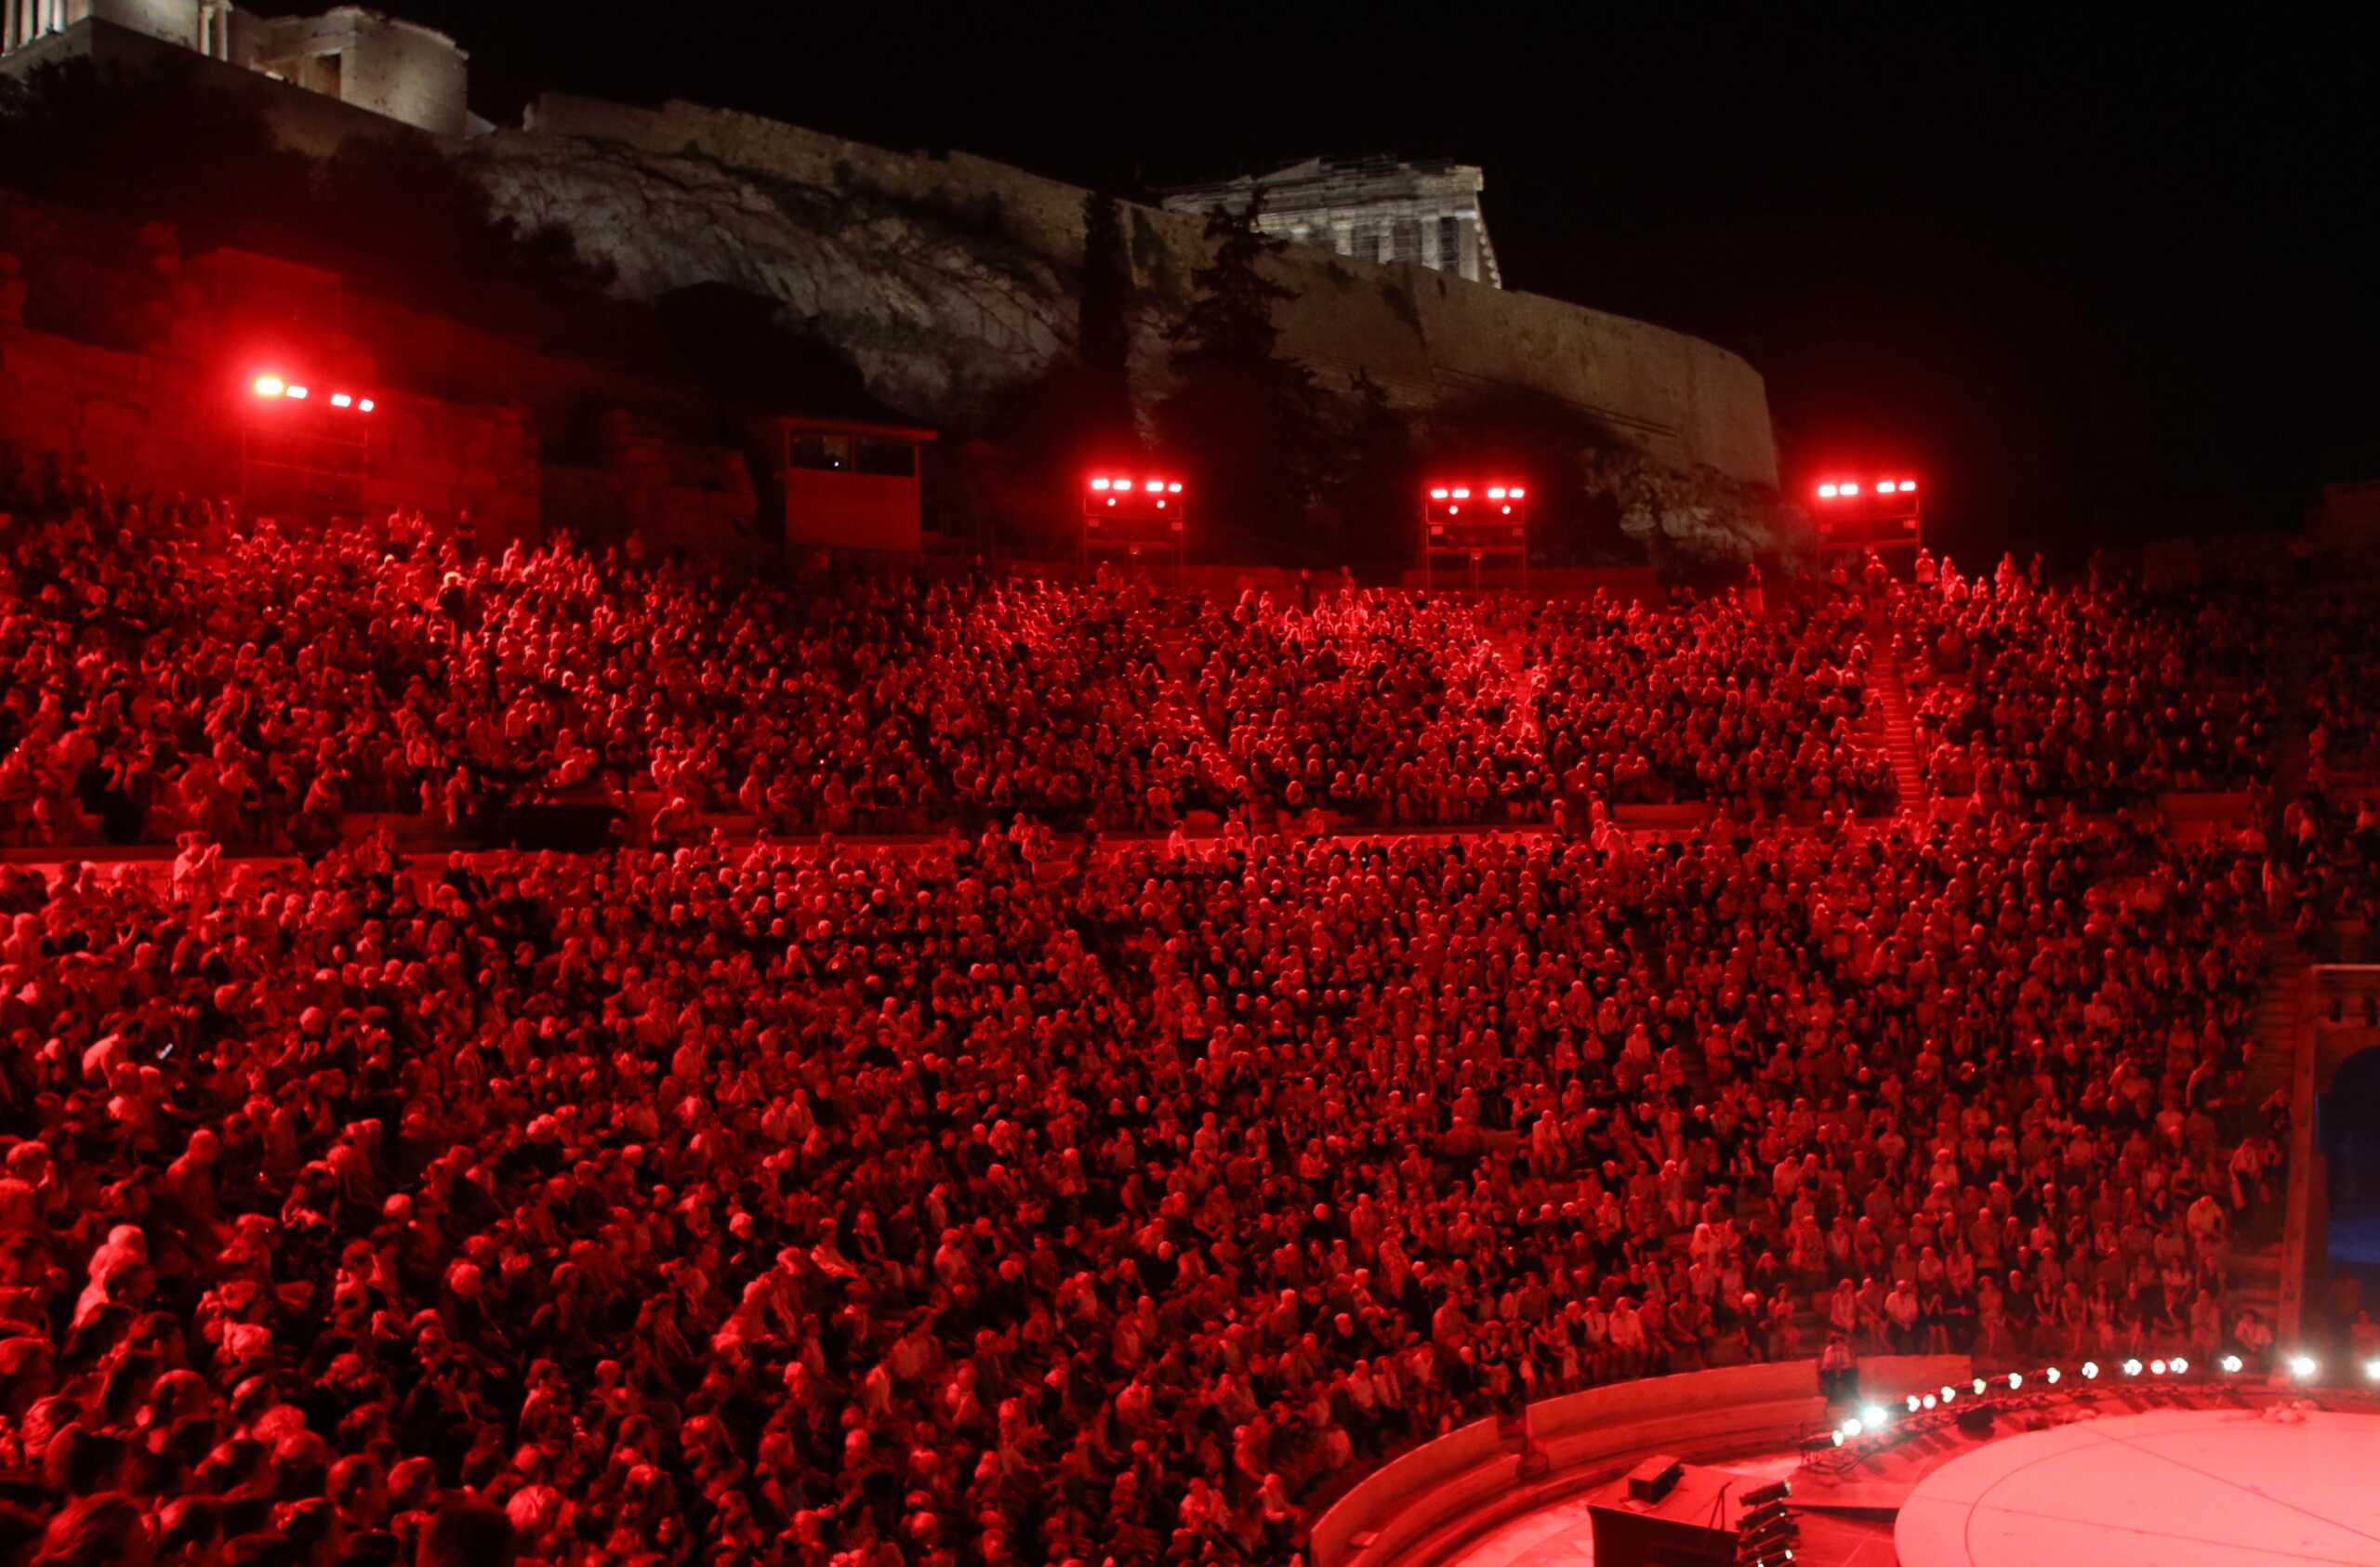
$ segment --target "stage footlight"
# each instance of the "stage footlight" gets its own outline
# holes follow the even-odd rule
[[[2161,1376],[2166,1374],[2168,1368],[2166,1362],[2162,1359],[2156,1359],[2149,1363],[2149,1371],[2151,1375]]]
[[[1970,1386],[1974,1394],[1980,1395],[1987,1391],[1987,1380],[1982,1377],[1976,1377]]]
[[[1859,1416],[1867,1428],[1875,1430],[1882,1430],[1887,1426],[1889,1417],[1886,1410],[1880,1406],[1869,1405],[1861,1408]]]
[[[2301,1380],[2312,1378],[2319,1369],[2319,1363],[2314,1358],[2301,1352],[2289,1357],[2288,1368],[2293,1376]]]
[[[1906,1403],[1908,1409],[1911,1414],[1916,1412],[1923,1406],[1920,1395],[1912,1394],[1907,1397]]]
[[[2059,1368],[2054,1366],[2047,1369],[2044,1375],[2044,1380],[2049,1385],[2055,1386],[2062,1378],[2062,1373]]]
[[[2010,1372],[2006,1377],[2006,1385],[2009,1390],[2014,1391],[2021,1388],[2023,1379],[2021,1373]]]
[[[2099,1373],[2099,1368],[2095,1362],[2086,1361],[2081,1368],[2082,1375],[2087,1380],[2096,1379]]]
[[[1856,1416],[1845,1420],[1840,1429],[1840,1434],[1844,1437],[1858,1437],[1866,1429],[1862,1420]]]
[[[1790,1480],[1779,1480],[1768,1485],[1755,1488],[1743,1494],[1740,1500],[1747,1508],[1762,1507],[1789,1497],[1792,1490]]]
[[[1942,1403],[1947,1405],[1954,1401],[1957,1395],[1957,1389],[1953,1387],[1946,1385],[1940,1389],[1940,1397]]]
[[[2126,1359],[2121,1365],[2122,1372],[2127,1376],[2137,1376],[2143,1368],[2141,1363],[2135,1359]]]
[[[2185,1357],[2176,1356],[2167,1363],[2169,1371],[2177,1376],[2188,1374],[2190,1363]]]
[[[1924,1396],[1922,1400],[1922,1408],[1928,1410],[1936,1408],[1937,1404],[1937,1396],[1930,1393]]]
[[[2226,1374],[2238,1374],[2242,1368],[2243,1363],[2240,1356],[2228,1354],[2221,1357],[2218,1362],[2219,1368]]]
[[[2368,1379],[2380,1381],[2380,1357],[2365,1361],[2363,1369]]]

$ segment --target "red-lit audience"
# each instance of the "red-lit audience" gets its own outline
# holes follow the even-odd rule
[[[1928,562],[1915,583],[1885,589],[1886,614],[1914,696],[1922,761],[1937,794],[1978,799],[1989,809],[2019,809],[2033,801],[2075,801],[2087,810],[2105,810],[2162,792],[2240,789],[2270,776],[2275,737],[2272,608],[2251,590],[2147,591],[2128,583],[2043,586],[2005,559],[1991,576],[1964,577],[1950,561]]]
[[[1539,677],[1538,701],[1550,770],[1565,800],[1641,805],[1708,800],[1746,815],[1782,814],[1798,803],[1846,816],[1886,814],[1894,803],[1893,771],[1879,740],[1865,734],[1867,652],[1856,602],[1844,598],[1768,617],[1753,616],[1732,596],[1699,604],[1691,613],[1655,613],[1599,599],[1588,604],[1544,603],[1527,613],[1528,661]]]
[[[1518,1398],[1737,1358],[1810,1354],[1831,1324],[1874,1349],[1970,1346],[1987,1362],[2222,1337],[2230,1243],[2270,1213],[2277,1153],[2240,1087],[2254,972],[2253,865],[2236,850],[1994,823],[1913,837],[1829,831],[1660,844],[1258,838],[1104,851],[1028,827],[921,854],[725,847],[400,867],[381,838],[283,873],[231,865],[197,843],[152,876],[72,867],[51,890],[15,872],[0,948],[0,1088],[11,1112],[0,1162],[0,1470],[21,1498],[0,1530],[151,1531],[165,1560],[401,1560],[439,1529],[507,1534],[527,1560],[1284,1560],[1316,1499],[1369,1460]]]
[[[0,872],[0,1562],[759,1561],[817,1564],[1289,1560],[1312,1511],[1382,1456],[1492,1410],[1623,1376],[1814,1353],[1835,1332],[1864,1351],[1964,1350],[1990,1366],[2135,1350],[2270,1350],[2234,1258],[2272,1234],[2287,1131],[2247,1090],[2264,913],[2314,875],[2255,831],[2181,845],[2146,823],[1992,808],[2252,775],[2269,742],[2211,744],[2196,727],[2259,701],[2228,663],[2257,641],[2237,606],[1955,578],[1877,592],[1908,660],[1942,676],[1944,727],[2002,770],[1955,824],[1852,826],[1892,798],[1868,718],[1863,612],[1849,595],[1763,619],[1728,599],[1653,609],[1360,592],[1211,599],[1127,586],[841,577],[796,592],[718,585],[556,546],[469,562],[407,520],[296,533],[186,504],[138,507],[46,480],[0,533],[0,821],[18,842],[179,839],[170,865]],[[648,790],[669,801],[653,848],[407,863],[350,812],[426,813],[460,837],[514,800]],[[2162,716],[2086,734],[2016,657],[2032,635],[2088,679],[2171,700]],[[1390,827],[1560,820],[1529,837],[1312,837],[1313,811]],[[1657,843],[1615,831],[1608,805],[1678,799],[1723,807],[1715,824]],[[771,833],[926,829],[968,824],[921,848],[787,847]],[[1079,824],[1162,829],[1201,808],[1223,816],[1220,837],[1103,844]],[[219,843],[296,845],[299,864],[225,861]],[[760,843],[705,834],[699,811],[744,810]]]
[[[208,503],[139,502],[95,494],[20,495],[0,511],[0,840],[21,844],[161,843],[192,830],[226,843],[321,849],[359,813],[415,816],[456,842],[483,839],[507,806],[558,797],[657,797],[674,832],[712,812],[737,812],[774,831],[918,832],[1011,819],[1160,832],[1189,813],[1250,810],[1371,826],[1550,822],[1594,798],[1612,804],[1702,800],[1743,815],[1888,810],[1890,768],[1859,730],[1862,650],[1844,609],[1761,622],[1726,599],[1659,610],[1499,605],[1342,587],[1307,603],[1155,593],[1141,586],[848,576],[800,592],[632,564],[561,543],[469,560],[411,519],[287,530]]]

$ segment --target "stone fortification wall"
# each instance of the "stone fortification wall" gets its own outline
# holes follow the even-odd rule
[[[751,115],[678,103],[654,110],[550,94],[536,104],[522,129],[479,139],[461,154],[503,211],[530,224],[561,223],[587,254],[613,262],[624,291],[641,296],[720,281],[772,297],[849,351],[878,396],[928,419],[963,418],[1003,387],[1038,372],[1075,340],[1075,285],[1082,259],[1084,190],[979,157],[894,152]],[[1521,391],[1554,400],[1595,419],[1668,464],[1710,467],[1735,480],[1773,485],[1777,461],[1762,378],[1747,362],[1710,344],[1655,325],[1427,270],[1292,250],[1274,265],[1296,296],[1281,312],[1285,347],[1336,382],[1365,371],[1404,406],[1433,410],[1481,393]],[[1137,375],[1162,376],[1161,332],[1207,253],[1199,217],[1128,204],[1124,223],[1135,278],[1148,302],[1134,350]]]

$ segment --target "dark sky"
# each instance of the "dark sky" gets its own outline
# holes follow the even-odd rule
[[[2380,169],[2380,27],[2308,20],[2312,7],[2135,9],[2130,18],[2046,18],[2027,7],[1397,7],[871,4],[846,7],[721,5],[597,9],[543,0],[394,0],[399,12],[451,30],[471,53],[481,112],[508,116],[538,86],[734,106],[898,148],[962,148],[1110,190],[1222,174],[1319,151],[1454,154],[1486,168],[1485,207],[1508,284],[1676,325],[1745,354],[1766,375],[1790,485],[1840,461],[1917,464],[1938,525],[1977,541],[2108,537],[2285,520],[2328,479],[2380,477],[2380,264],[2373,187]]]

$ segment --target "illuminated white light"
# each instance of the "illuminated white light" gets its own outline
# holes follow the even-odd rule
[[[1865,1428],[1862,1421],[1855,1416],[1845,1420],[1840,1429],[1839,1435],[1856,1437],[1861,1434]]]
[[[1104,492],[1111,488],[1111,481],[1104,477],[1096,477],[1091,480],[1091,488],[1095,491]]]
[[[1164,481],[1152,479],[1144,481],[1143,487],[1145,492],[1161,493],[1164,488]]]
[[[1511,515],[1512,508],[1510,505],[1506,504],[1501,508],[1502,515]]]
[[[1834,498],[1838,493],[1838,486],[1831,483],[1819,485],[1817,492],[1820,498]]]
[[[366,397],[358,401],[357,407],[359,412],[367,413],[374,411],[375,407],[374,400]]]
[[[2167,1363],[2162,1358],[2153,1360],[2149,1363],[2150,1375],[2162,1376],[2167,1373]]]
[[[1898,483],[1898,491],[1902,493],[1913,493],[1917,487],[1914,481],[1903,481]]]
[[[1183,484],[1179,481],[1170,481],[1167,486],[1169,494],[1179,494],[1183,489]]]
[[[1906,1403],[1910,1412],[1914,1413],[1921,1408],[1921,1401],[1919,1395],[1911,1394],[1907,1397]]]
[[[2009,1389],[2013,1391],[2021,1388],[2023,1379],[2020,1373],[2012,1372],[2007,1375],[2006,1382]]]
[[[1517,500],[1523,498],[1526,493],[1523,487],[1514,486],[1510,488],[1508,492],[1510,498]]]
[[[2044,1375],[2046,1383],[2054,1386],[2061,1379],[2062,1374],[2059,1368],[2054,1366],[2047,1369]]]
[[[1445,487],[1433,488],[1430,493],[1433,499],[1443,500],[1448,498],[1448,492]]]
[[[1450,493],[1453,498],[1459,500],[1469,498],[1470,493],[1468,489],[1463,487],[1455,487]]]
[[[2365,1361],[2363,1369],[2368,1379],[2380,1381],[2380,1357]]]
[[[1923,1396],[1922,1404],[1923,1408],[1930,1410],[1937,1406],[1937,1395],[1929,1393]]]
[[[2318,1361],[2307,1355],[2300,1352],[2290,1356],[2288,1363],[2289,1369],[2294,1376],[2301,1379],[2311,1378],[2319,1369]]]
[[[1834,1445],[1839,1446],[1843,1444],[1845,1440],[1845,1431],[1839,1427],[1831,1432],[1831,1439]]]
[[[2135,1376],[2139,1375],[2142,1369],[2142,1363],[2137,1360],[2129,1358],[2122,1363],[2121,1369],[2125,1376]]]
[[[2218,1364],[2220,1369],[2227,1374],[2236,1374],[2242,1369],[2243,1363],[2240,1357],[2234,1354],[2227,1354],[2219,1358]]]
[[[279,376],[265,375],[257,377],[252,387],[257,396],[266,398],[273,398],[283,396],[286,388],[285,384]]]
[[[302,400],[309,396],[309,388],[301,385],[291,385],[287,387],[285,395],[290,399]]]
[[[1972,1383],[1972,1391],[1978,1395],[1983,1394],[1987,1389],[1987,1380],[1981,1377],[1976,1377]]]
[[[1448,515],[1454,515],[1459,514],[1460,510],[1460,507],[1450,505],[1448,508]]]
[[[1503,499],[1507,493],[1504,486],[1490,486],[1487,492],[1488,498],[1499,500]]]
[[[1845,495],[1857,495],[1860,491],[1860,486],[1856,482],[1851,482],[1839,485],[1839,494]]]
[[[330,402],[333,406],[340,408],[347,408],[352,406],[352,400],[350,396],[343,392],[337,392],[331,395]]]
[[[2081,1368],[2082,1374],[2085,1379],[2096,1379],[2100,1370],[2095,1362],[2086,1361]]]
[[[1106,504],[1112,507],[1117,505],[1117,501],[1114,496],[1110,496],[1107,500]]]
[[[2188,1371],[2190,1363],[2185,1358],[2180,1356],[2175,1356],[2167,1363],[2171,1372],[2175,1375],[2184,1375]]]
[[[1165,507],[1168,503],[1163,499],[1159,499],[1156,504],[1160,510]]]
[[[1886,1410],[1880,1406],[1869,1405],[1860,1409],[1860,1417],[1869,1429],[1883,1430],[1888,1423],[1889,1416]]]

